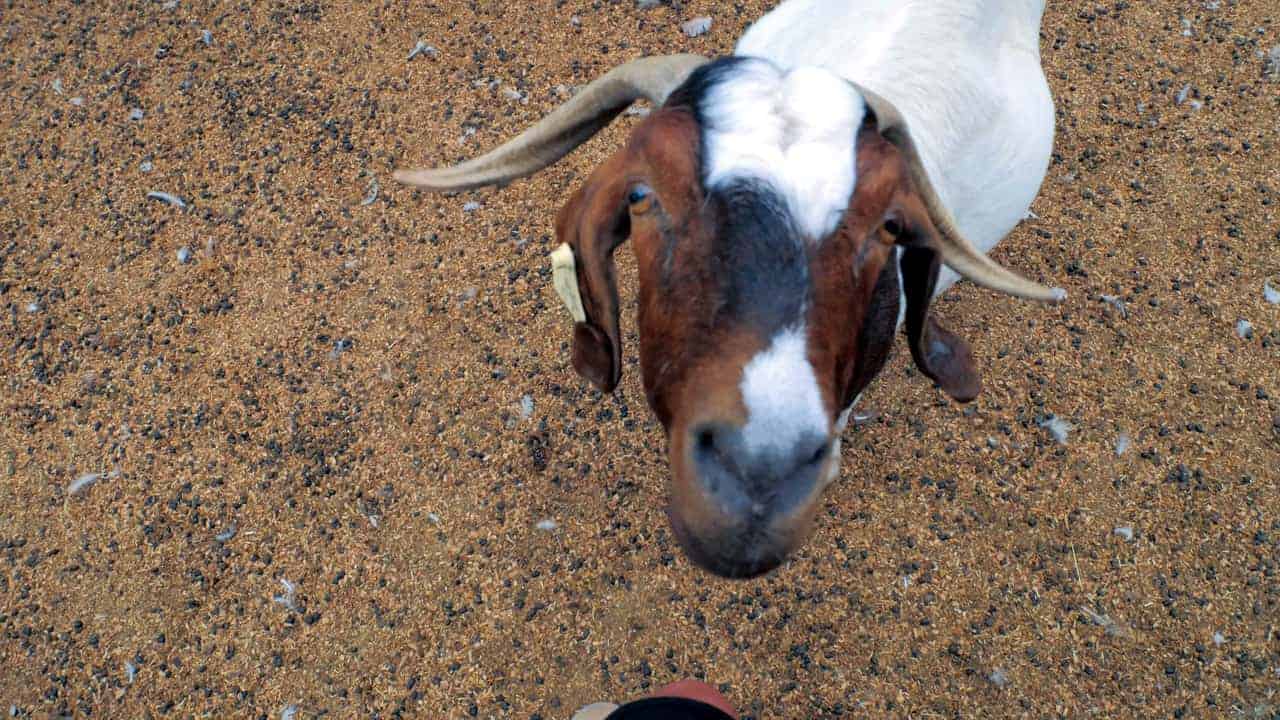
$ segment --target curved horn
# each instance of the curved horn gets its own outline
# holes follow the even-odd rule
[[[1066,293],[1062,288],[1050,288],[1025,278],[996,263],[981,252],[961,234],[952,215],[936,192],[924,167],[905,120],[892,103],[864,87],[855,84],[876,116],[880,133],[902,152],[906,160],[911,178],[920,194],[942,240],[934,249],[940,254],[943,262],[962,276],[984,287],[1025,299],[1056,302],[1065,299]]]
[[[433,169],[397,170],[393,176],[398,182],[435,191],[456,191],[503,183],[532,174],[556,162],[598,132],[637,99],[646,98],[658,106],[699,66],[709,61],[706,57],[682,54],[637,59],[615,68],[592,82],[546,117],[520,135],[486,154],[455,166]]]

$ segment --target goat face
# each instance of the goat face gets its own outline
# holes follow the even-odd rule
[[[820,150],[849,156],[804,158],[827,167],[786,168],[790,147],[776,147],[778,167],[752,167],[754,159],[723,158],[738,129],[706,104],[718,101],[714,66],[694,78],[634,131],[625,147],[601,166],[561,211],[557,227],[560,239],[574,249],[586,319],[575,327],[573,358],[576,369],[603,389],[612,389],[619,379],[621,358],[617,297],[611,253],[628,237],[638,262],[640,354],[646,398],[667,431],[671,474],[668,515],[686,554],[707,569],[724,576],[752,576],[772,569],[803,542],[823,487],[838,473],[840,416],[886,361],[899,314],[899,278],[894,245],[907,232],[933,232],[922,203],[912,192],[901,154],[882,137],[853,90],[831,75],[831,92],[846,93],[840,140]],[[947,334],[937,351],[953,358],[945,377],[963,399],[977,393],[977,378],[963,342]],[[817,209],[832,175],[847,178],[833,195],[841,205]],[[749,120],[795,134],[794,120],[756,117]],[[915,269],[908,282],[931,283],[936,262]],[[832,126],[832,104],[842,97],[821,94]],[[791,104],[778,112],[795,113],[796,96],[781,88]],[[718,82],[756,82],[761,78],[720,78]]]
[[[646,398],[666,431],[671,471],[668,513],[675,535],[694,562],[723,577],[749,577],[769,571],[803,543],[823,487],[838,474],[839,437],[846,411],[884,364],[902,313],[914,358],[922,371],[960,401],[976,396],[979,382],[966,344],[928,319],[928,308],[942,259],[971,279],[1022,296],[1045,298],[1053,294],[994,265],[960,237],[925,176],[905,125],[892,106],[870,93],[817,68],[784,73],[763,60],[730,59],[700,66],[657,94],[666,102],[634,129],[625,147],[600,166],[561,209],[556,233],[572,255],[567,301],[575,317],[572,365],[599,388],[611,392],[620,380],[622,351],[613,252],[628,238],[637,260],[640,354]],[[642,88],[671,82],[670,61],[652,59],[642,72],[618,68],[509,146],[457,168],[400,174],[401,181],[450,190],[498,182],[545,166],[607,122]]]

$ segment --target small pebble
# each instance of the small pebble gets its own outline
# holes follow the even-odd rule
[[[299,707],[295,704],[290,704],[283,708],[281,712],[281,720],[295,720]]]
[[[1264,282],[1264,299],[1271,304],[1280,304],[1280,291],[1270,285],[1270,279],[1269,279]]]
[[[1185,84],[1177,94],[1175,99],[1176,105],[1181,105],[1185,103],[1189,96],[1192,88],[1191,84]]]
[[[427,520],[433,524],[439,525],[441,522],[440,516],[433,512],[430,512],[426,514]]]
[[[368,206],[375,202],[378,196],[380,188],[379,184],[376,178],[371,178],[368,192],[366,196],[361,202],[361,206]]]
[[[1132,526],[1119,526],[1114,528],[1113,533],[1126,541],[1132,541],[1134,537],[1134,532]]]
[[[125,669],[129,683],[133,683],[137,674],[137,667],[132,662],[126,661],[125,665]]]
[[[179,263],[184,264],[188,263],[192,258],[192,252],[188,247],[184,246],[184,247],[177,249],[176,256]]]
[[[661,0],[637,0],[637,8],[641,10],[648,10],[657,7],[661,4]]]
[[[80,107],[84,105],[84,98],[79,96],[73,97],[68,101],[74,106]]]
[[[203,43],[207,46],[211,46],[213,40],[212,33],[208,29],[204,29],[201,33],[201,39]]]
[[[1100,299],[1115,308],[1120,312],[1122,318],[1127,319],[1127,309],[1124,302],[1115,296],[1105,294],[1100,296]]]
[[[1240,319],[1236,325],[1236,332],[1239,337],[1246,340],[1252,339],[1254,329],[1252,325],[1248,320]]]
[[[147,198],[161,201],[184,210],[188,206],[181,198],[166,192],[156,191],[149,191],[146,195]]]
[[[407,56],[407,60],[412,60],[419,55],[426,55],[430,57],[435,57],[438,52],[436,48],[427,43],[423,40],[419,39]]]
[[[144,117],[144,111],[140,108],[135,108],[130,111],[129,115],[129,119],[133,121],[141,121]]]
[[[704,16],[691,19],[683,23],[681,26],[682,31],[689,37],[697,37],[707,33],[710,29],[712,25],[712,18]]]
[[[237,527],[233,524],[232,526],[215,536],[215,540],[224,543],[234,538],[237,533]]]
[[[1212,638],[1215,646],[1220,646],[1226,642],[1225,638],[1221,632],[1214,631]]]
[[[152,162],[148,160],[141,162],[139,166],[139,170],[144,173],[148,173],[152,171],[154,167]]]
[[[25,306],[26,312],[33,314],[39,312],[40,308],[39,304],[35,302],[30,302]]]
[[[63,94],[63,86],[62,82],[60,78],[55,78],[51,84],[52,89],[59,95]]]
[[[1128,637],[1132,635],[1131,631],[1125,624],[1115,621],[1109,615],[1098,613],[1087,607],[1081,606],[1081,611],[1096,625],[1102,627],[1108,636],[1115,637]]]
[[[280,581],[284,591],[282,594],[274,595],[272,599],[276,603],[281,605],[290,610],[298,611],[295,603],[296,587],[292,582],[282,577]]]
[[[1055,416],[1049,416],[1047,419],[1039,423],[1041,427],[1046,428],[1056,441],[1066,446],[1068,439],[1068,434],[1073,428],[1072,424]]]
[[[534,409],[534,402],[531,396],[527,395],[522,396],[520,403],[521,405],[521,418],[527,420],[532,416]]]
[[[1121,432],[1117,437],[1115,443],[1115,453],[1117,457],[1124,455],[1127,452],[1131,445],[1131,437],[1126,433]]]
[[[999,668],[995,668],[990,674],[988,680],[1002,690],[1009,685],[1009,680],[1005,672]]]
[[[540,520],[536,525],[537,529],[548,532],[556,530],[558,528],[558,524],[555,520],[549,519]]]
[[[102,479],[114,479],[119,477],[119,471],[113,471],[109,473],[89,473],[83,474],[77,478],[67,486],[66,491],[68,495],[74,495],[83,491]]]
[[[97,373],[91,371],[83,374],[80,379],[80,384],[83,389],[88,392],[94,392],[100,387],[101,379]]]
[[[476,201],[469,201],[464,204],[463,209],[464,212],[474,212],[481,207],[480,203]]]

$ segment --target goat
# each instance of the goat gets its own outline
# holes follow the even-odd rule
[[[958,402],[976,397],[981,381],[968,344],[929,316],[930,300],[960,277],[1019,298],[1056,302],[1066,295],[1014,274],[985,256],[1025,215],[1046,173],[1054,130],[1054,105],[1040,64],[1039,30],[1044,0],[788,0],[761,18],[740,39],[733,56],[715,60],[689,55],[640,58],[608,71],[523,134],[487,154],[450,168],[396,171],[397,181],[437,192],[504,184],[555,163],[641,97],[657,108],[633,129],[625,146],[597,168],[561,209],[555,226],[562,245],[552,255],[555,285],[573,316],[572,366],[601,390],[611,392],[619,382],[622,364],[613,251],[629,237],[638,266],[640,355],[646,399],[666,431],[671,472],[667,515],[687,556],[712,573],[728,577],[753,577],[777,567],[809,534],[821,490],[838,475],[840,437],[853,404],[885,364],[897,329],[902,325],[918,368]]]

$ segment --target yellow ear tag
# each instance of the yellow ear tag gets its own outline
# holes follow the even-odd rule
[[[551,255],[554,288],[568,309],[575,322],[585,322],[586,318],[581,299],[576,272],[573,252],[568,244],[561,244]]]

